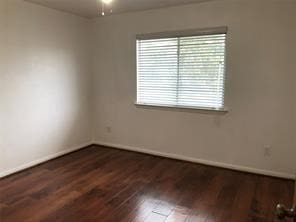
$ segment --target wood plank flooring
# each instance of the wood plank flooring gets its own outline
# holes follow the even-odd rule
[[[294,184],[292,181],[244,173],[158,157],[97,146],[92,146],[0,180],[0,222],[59,222],[63,221],[72,222],[191,222],[266,222],[277,221],[274,217],[274,208],[277,202],[292,205]]]

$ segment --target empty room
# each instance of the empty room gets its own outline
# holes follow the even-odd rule
[[[296,222],[296,43],[296,0],[0,0],[0,222]]]

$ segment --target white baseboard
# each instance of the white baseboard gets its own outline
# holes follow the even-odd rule
[[[212,166],[251,173],[258,174],[275,177],[295,180],[296,179],[295,175],[282,172],[277,172],[259,169],[236,165],[219,162],[194,158],[186,156],[170,153],[161,152],[147,149],[118,144],[103,142],[96,141],[94,142],[90,142],[79,145],[48,156],[39,159],[22,165],[18,167],[4,171],[5,172],[0,172],[0,178],[16,173],[25,169],[29,168],[47,161],[58,157],[72,152],[83,148],[93,144],[105,146],[120,149],[138,152],[152,155],[157,156],[180,160]]]
[[[291,174],[283,172],[278,172],[260,169],[252,168],[244,166],[236,165],[225,163],[195,158],[189,157],[187,156],[170,153],[161,152],[142,148],[135,147],[124,145],[105,142],[95,141],[94,144],[104,146],[120,149],[138,152],[152,155],[157,156],[163,157],[180,160],[196,163],[223,168],[239,171],[257,174],[275,177],[295,180],[296,178],[294,174]]]
[[[3,172],[0,172],[0,178],[13,174],[26,169],[42,163],[58,157],[72,152],[80,149],[84,148],[93,144],[92,142],[88,142],[88,143],[81,144],[77,146],[61,151],[36,160],[30,162],[17,167],[12,169],[7,170]]]

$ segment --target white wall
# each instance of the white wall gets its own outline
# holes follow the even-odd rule
[[[96,37],[95,70],[95,121],[96,125],[95,134],[95,140],[99,143],[116,144],[146,149],[150,152],[158,152],[181,155],[192,158],[246,167],[272,174],[291,177],[295,172],[296,143],[295,138],[295,93],[295,66],[296,2],[291,0],[218,0],[212,2],[178,7],[117,15],[96,19],[95,24]],[[181,30],[195,28],[225,26],[229,26],[229,31],[227,47],[227,78],[226,103],[230,110],[228,114],[222,115],[215,113],[184,112],[168,109],[145,109],[134,106],[136,79],[136,57],[135,38],[136,34],[173,30]],[[271,157],[264,157],[263,146],[272,146]]]
[[[90,24],[88,20],[39,6],[19,0],[0,0],[0,7],[0,175],[4,175],[24,166],[29,166],[31,161],[47,158],[70,149],[80,147],[91,142],[91,81]]]

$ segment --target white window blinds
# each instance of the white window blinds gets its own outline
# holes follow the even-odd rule
[[[137,45],[137,104],[184,107],[215,109],[223,109],[224,105],[225,51],[226,31],[219,31],[218,33],[210,34],[204,33],[192,35],[187,33],[186,36],[172,37],[164,37],[158,38],[152,34],[146,39],[138,36]]]

